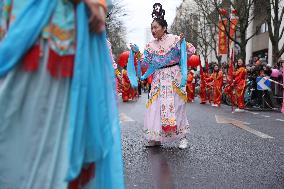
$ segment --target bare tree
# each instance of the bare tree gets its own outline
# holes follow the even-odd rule
[[[126,13],[125,6],[118,0],[114,0],[113,2],[113,6],[107,17],[106,24],[107,22],[107,30],[109,41],[111,42],[112,46],[112,51],[115,58],[117,58],[121,52],[122,52],[127,49],[126,42],[126,28],[122,20],[127,15]]]
[[[196,46],[197,44],[197,39],[195,35],[194,36],[195,31],[192,30],[197,30],[197,23],[196,16],[193,12],[193,10],[189,9],[189,7],[185,5],[185,0],[184,0],[182,4],[177,9],[177,13],[172,25],[171,26],[170,31],[178,35],[181,33],[183,33],[186,40]]]
[[[281,0],[267,0],[266,4],[267,16],[267,20],[269,35],[272,45],[272,49],[273,55],[272,60],[273,58],[273,64],[276,64],[279,60],[279,59],[284,52],[284,44],[282,44],[282,47],[279,47],[279,42],[282,37],[283,37],[284,33],[284,27],[281,28],[282,23],[283,25],[284,8],[280,6],[283,1]]]
[[[254,31],[250,36],[247,36],[247,31],[250,25],[255,18],[258,8],[259,7],[255,5],[261,4],[259,3],[266,0],[237,0],[233,1],[229,0],[224,0],[220,3],[216,0],[204,0],[200,1],[198,0],[194,0],[198,6],[199,10],[205,15],[209,22],[215,25],[219,30],[221,29],[218,23],[218,20],[221,20],[224,28],[224,31],[228,39],[234,42],[241,50],[240,55],[241,58],[244,59],[246,58],[246,46],[248,42],[251,38],[257,34],[258,30]],[[236,31],[237,35],[233,36],[230,33],[230,27],[232,23],[231,18],[232,14],[230,14],[233,9],[234,11],[234,16],[238,18],[238,23],[236,26]],[[225,10],[225,14],[220,10]],[[216,17],[221,19],[216,20]],[[211,15],[215,15],[215,17]]]
[[[210,23],[204,14],[198,10],[198,7],[194,7],[192,3],[188,1],[184,0],[180,7],[177,9],[177,13],[173,23],[171,27],[171,31],[175,33],[184,33],[186,40],[190,42],[196,46],[198,53],[202,55],[205,62],[212,50],[219,64],[221,60],[221,56],[219,56],[217,46],[217,38],[215,34],[217,30],[216,26]]]

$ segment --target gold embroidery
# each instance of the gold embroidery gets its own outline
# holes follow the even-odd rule
[[[74,29],[68,31],[64,30],[57,26],[56,25],[52,24],[49,29],[50,29],[50,33],[61,41],[65,41],[71,39],[75,37],[75,33]]]
[[[148,108],[152,105],[155,100],[157,100],[158,97],[160,93],[160,88],[157,93],[154,95],[153,96],[151,99],[149,99],[146,105],[146,108]]]
[[[173,85],[173,90],[185,101],[183,102],[187,102],[187,97],[186,93],[185,93],[178,87],[174,84]]]

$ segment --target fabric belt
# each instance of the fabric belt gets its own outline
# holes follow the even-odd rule
[[[176,64],[168,65],[160,68],[158,69],[162,69],[172,67],[180,64],[178,63],[174,63]]]

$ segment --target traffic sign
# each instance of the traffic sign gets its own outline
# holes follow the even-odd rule
[[[264,77],[258,77],[256,78],[257,86],[257,90],[271,90],[271,81]]]

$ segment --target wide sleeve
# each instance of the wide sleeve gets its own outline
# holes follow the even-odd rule
[[[141,77],[142,80],[145,80],[146,79],[153,74],[155,70],[153,66],[151,66],[152,62],[152,57],[150,52],[146,50],[144,50],[144,57],[145,58],[141,59],[141,65],[143,65],[147,67],[148,67],[148,68],[144,75],[142,76]]]
[[[187,70],[188,72],[187,63],[188,53],[187,49],[187,45],[185,39],[183,38],[180,45],[180,59],[181,75],[182,75],[180,87],[184,87],[186,85],[187,81]]]

